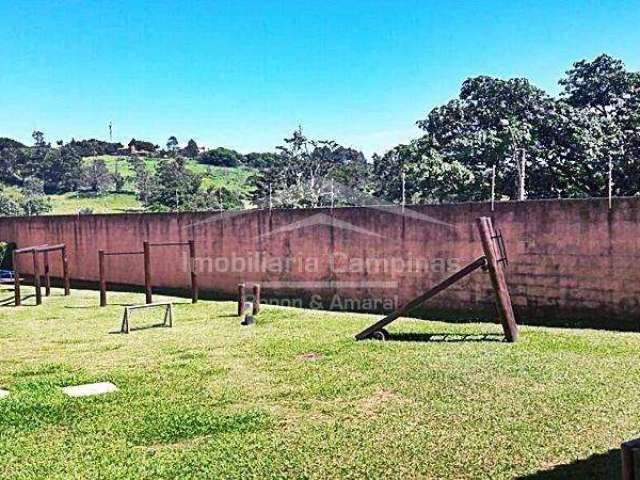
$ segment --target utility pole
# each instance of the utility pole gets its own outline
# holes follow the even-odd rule
[[[520,153],[517,166],[518,168],[518,200],[522,201],[526,200],[526,192],[525,188],[526,178],[526,153],[524,149],[520,149],[519,152]]]
[[[613,183],[612,178],[613,164],[612,159],[610,154],[609,153],[608,164],[608,208],[611,209],[612,207],[612,191]]]
[[[495,192],[496,172],[496,168],[495,163],[492,167],[491,172],[491,209],[492,213],[494,211],[495,203]]]
[[[402,199],[401,208],[403,214],[406,202],[406,175],[403,168],[401,175],[401,191]]]
[[[518,176],[518,182],[517,186],[518,194],[518,200],[522,201],[526,200],[526,153],[524,148],[518,149],[516,141],[516,136],[508,119],[504,119],[500,122],[502,126],[507,128],[511,138],[511,143],[512,159],[515,164]]]
[[[331,183],[330,197],[331,201],[331,209],[335,208],[334,207],[334,200],[335,196],[334,189],[334,184],[332,180]]]
[[[272,209],[272,185],[273,184],[269,183],[269,211],[273,210]]]
[[[110,121],[108,125],[109,133],[109,139],[111,143],[112,141],[112,122]]]

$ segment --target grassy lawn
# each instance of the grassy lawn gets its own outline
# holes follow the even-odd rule
[[[241,327],[232,302],[202,302],[194,306],[176,298],[174,329],[150,328],[124,335],[108,333],[118,329],[123,307],[97,308],[97,292],[75,291],[66,298],[56,289],[42,307],[0,307],[0,386],[11,391],[10,397],[0,400],[0,478],[318,478],[491,478],[495,479],[618,478],[620,442],[639,433],[640,334],[524,327],[517,345],[476,337],[425,340],[428,333],[479,334],[500,332],[499,326],[488,324],[451,324],[404,320],[391,325],[391,342],[355,342],[352,335],[379,317],[266,307],[255,327]],[[120,391],[100,397],[73,399],[62,396],[60,386],[99,381],[115,382]],[[113,293],[109,300],[115,304],[143,301],[141,294]],[[420,334],[407,338],[399,332]]]
[[[119,171],[126,179],[125,189],[128,192],[93,195],[73,192],[59,195],[49,195],[52,207],[51,214],[77,214],[80,209],[87,208],[92,209],[94,213],[119,213],[144,209],[133,192],[133,174],[125,157],[120,157],[105,155],[98,157],[88,157],[84,160],[88,162],[95,158],[101,158],[105,160],[108,168],[111,172]],[[248,178],[254,173],[251,169],[242,167],[234,168],[218,167],[201,164],[192,159],[188,161],[188,168],[203,175],[203,188],[213,187],[217,188],[223,186],[234,192],[251,193],[252,189]],[[154,171],[158,158],[146,158],[145,161],[149,170]],[[246,207],[252,207],[248,202]]]
[[[121,213],[123,212],[142,209],[142,205],[133,193],[111,193],[100,195],[94,195],[72,192],[67,194],[53,195],[48,196],[51,202],[52,208],[51,214],[77,214],[82,208],[89,208],[93,210],[93,213]]]

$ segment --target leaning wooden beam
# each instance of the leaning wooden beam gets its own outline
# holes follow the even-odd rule
[[[487,261],[487,267],[496,298],[496,303],[498,312],[503,328],[506,340],[509,342],[516,342],[518,335],[518,329],[502,265],[499,264],[496,253],[494,241],[495,235],[491,219],[488,217],[479,217],[477,223],[483,248]]]
[[[370,337],[375,332],[383,328],[403,315],[418,307],[426,301],[449,287],[458,281],[486,265],[486,260],[484,256],[477,259],[445,279],[423,294],[396,310],[386,317],[372,325],[355,336],[356,340],[362,340]]]

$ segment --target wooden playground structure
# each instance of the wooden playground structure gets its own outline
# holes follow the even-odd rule
[[[490,217],[480,217],[476,221],[484,254],[430,289],[356,335],[356,340],[373,339],[385,340],[390,336],[384,328],[400,317],[415,309],[431,298],[477,270],[482,269],[488,272],[495,295],[498,314],[503,328],[506,341],[515,342],[518,336],[518,329],[504,273],[504,266],[508,264],[507,253],[501,233],[496,234]]]
[[[195,255],[196,257],[195,242],[192,240],[184,242],[143,242],[143,248],[139,251],[133,251],[111,252],[100,249],[98,253],[99,276],[100,306],[104,308],[107,304],[107,270],[105,261],[107,257],[134,256],[139,255],[143,255],[145,301],[148,305],[153,304],[152,271],[151,254],[152,248],[161,247],[187,247],[189,252],[189,266],[191,297],[193,303],[197,303],[198,299],[198,290],[197,273],[195,269]]]
[[[38,254],[42,254],[44,271],[45,296],[50,296],[51,292],[50,261],[50,254],[56,252],[60,252],[63,278],[64,294],[66,296],[70,295],[70,281],[67,252],[65,244],[52,245],[45,244],[37,246],[34,246],[13,250],[12,257],[14,271],[13,275],[14,279],[14,292],[15,306],[21,306],[21,280],[20,271],[18,267],[18,255],[31,255],[33,263],[33,275],[35,291],[36,305],[42,305],[42,284],[40,264]]]

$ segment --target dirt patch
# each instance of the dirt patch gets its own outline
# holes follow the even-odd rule
[[[317,353],[311,352],[299,356],[298,358],[303,361],[316,361],[320,360],[325,357],[324,356],[324,355]]]
[[[389,403],[396,402],[403,399],[397,394],[389,390],[381,390],[360,401],[358,407],[360,411],[364,416],[371,417],[375,417],[384,410],[385,406]]]

